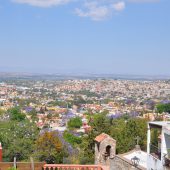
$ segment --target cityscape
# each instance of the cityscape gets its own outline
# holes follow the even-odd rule
[[[118,166],[122,160],[123,169],[127,168],[131,169],[133,164],[125,162],[129,159],[130,161],[136,153],[140,161],[138,167],[140,169],[147,169],[147,122],[160,123],[170,121],[170,82],[168,79],[162,80],[132,80],[93,78],[67,79],[44,79],[44,80],[19,76],[19,78],[9,78],[1,80],[0,87],[0,119],[1,123],[0,126],[1,130],[0,137],[2,145],[3,160],[11,162],[15,156],[18,161],[26,161],[33,157],[35,161],[45,161],[51,164],[57,163],[62,165],[69,164],[94,164],[94,159],[96,164],[107,166],[111,169],[121,168]],[[96,138],[100,143],[103,138],[107,141],[110,138],[115,140],[113,150],[108,151],[108,155],[104,158],[96,155],[96,149],[94,149]],[[161,159],[161,147],[159,141],[161,129],[152,130],[150,150],[154,158]],[[117,163],[116,159],[120,158],[116,156],[121,154],[125,155]],[[55,145],[59,145],[59,150],[55,149]],[[56,135],[58,140],[52,138]],[[26,146],[27,150],[23,150]],[[99,151],[97,154],[100,155]]]
[[[170,170],[170,59],[170,0],[165,0],[8,0],[0,1],[0,170]]]

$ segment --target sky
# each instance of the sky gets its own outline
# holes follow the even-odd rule
[[[0,71],[7,72],[51,73],[82,73],[105,74],[121,74],[144,75],[170,75],[170,0],[0,0]]]

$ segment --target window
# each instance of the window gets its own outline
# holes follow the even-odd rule
[[[107,156],[110,156],[111,150],[111,146],[109,144],[106,148],[106,152]]]

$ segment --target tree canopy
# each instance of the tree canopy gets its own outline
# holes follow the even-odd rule
[[[16,108],[11,108],[13,109],[8,110],[8,115],[9,113],[10,120],[15,121],[23,121],[25,118],[26,117],[25,114],[22,113],[19,107],[14,107]]]
[[[40,135],[37,140],[36,142],[35,149],[35,155],[34,153],[35,158],[41,161],[46,161],[48,163],[62,163],[64,155],[66,155],[66,152],[64,152],[64,148],[65,146],[63,145],[61,140],[59,139],[58,134],[57,132],[45,132],[45,133]]]
[[[82,126],[82,122],[81,118],[77,117],[73,118],[71,118],[68,122],[68,128],[72,129],[75,128],[80,128]]]
[[[16,107],[4,112],[5,117],[8,117],[8,119],[2,120],[0,122],[0,140],[2,144],[3,148],[3,159],[6,161],[13,161],[13,157],[16,156],[17,158],[17,160],[27,160],[33,152],[33,146],[36,138],[39,132],[39,130],[34,122],[29,122],[31,121],[27,119],[24,113],[22,113],[19,107]]]
[[[166,103],[168,104],[159,104],[156,106],[158,114],[159,113],[167,112],[170,113],[170,103]]]
[[[117,144],[116,149],[117,154],[119,154],[127,152],[134,148],[136,144],[136,137],[140,137],[139,144],[143,150],[147,149],[146,148],[146,141],[147,125],[147,121],[144,119],[134,118],[130,118],[126,119],[123,117],[118,118],[114,119],[109,119],[111,118],[107,117],[105,113],[99,113],[101,114],[97,114],[90,118],[90,124],[92,127],[92,131],[91,131],[86,135],[82,137],[82,141],[83,141],[80,145],[80,153],[79,158],[80,156],[80,162],[84,164],[87,163],[93,163],[94,157],[94,148],[95,144],[94,140],[96,136],[102,133],[106,133],[115,139]]]
[[[4,160],[9,161],[13,161],[13,157],[16,156],[17,156],[17,160],[26,160],[30,158],[28,157],[32,154],[33,150],[34,141],[35,141],[37,134],[38,136],[39,131],[35,124],[30,122],[28,121],[30,120],[25,120],[21,122],[11,121],[5,122],[1,122],[0,125],[1,123],[0,130],[1,128],[0,137],[0,141],[2,142],[3,148],[3,154]]]

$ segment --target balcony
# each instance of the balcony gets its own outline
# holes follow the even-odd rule
[[[61,164],[48,164],[44,165],[43,169],[46,170],[107,170],[107,168],[105,168],[99,165],[77,165]]]
[[[163,159],[164,163],[164,166],[169,167],[170,170],[170,149],[168,147],[167,149],[167,154],[164,154],[163,158],[164,160]]]
[[[157,146],[150,144],[150,154],[154,157],[160,160],[161,160],[161,154],[160,150]]]

